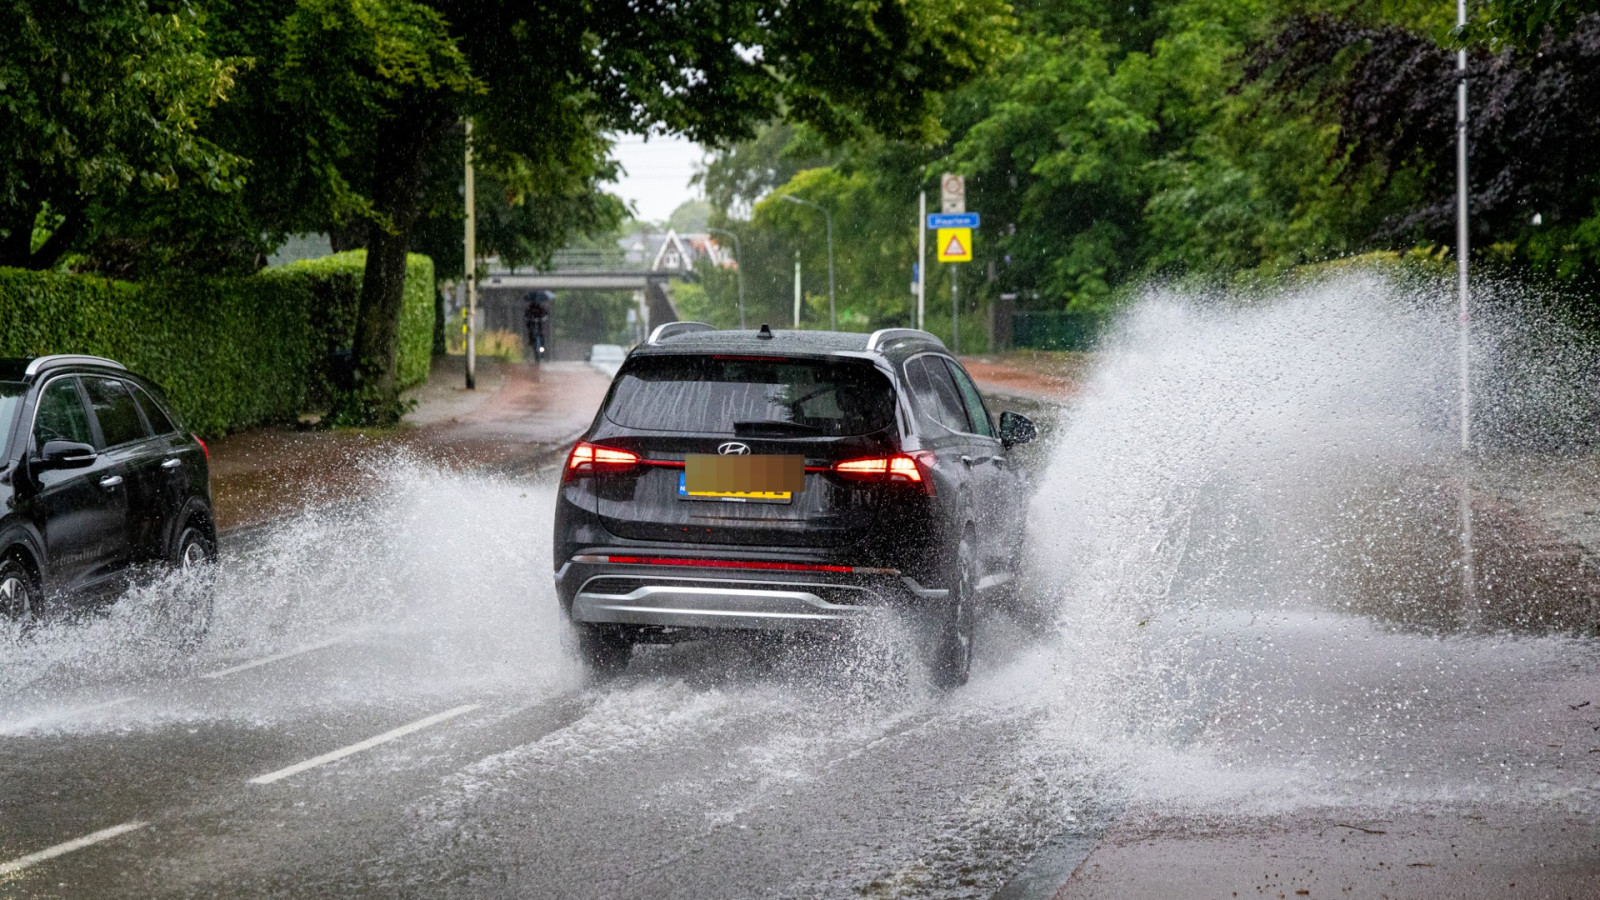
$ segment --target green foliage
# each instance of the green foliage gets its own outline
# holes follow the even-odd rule
[[[704,201],[695,200],[681,203],[670,215],[665,227],[681,234],[704,232],[708,225],[712,210],[710,204]]]
[[[7,161],[0,169],[0,266],[50,268],[87,227],[91,204],[106,204],[137,190],[158,195],[191,183],[210,193],[238,189],[241,160],[204,137],[200,123],[211,107],[227,99],[238,70],[237,60],[217,58],[206,51],[200,17],[187,3],[165,13],[137,0],[100,0],[68,3],[57,0],[12,0],[0,5],[0,157]],[[49,220],[45,240],[34,240],[41,217]]]
[[[1408,221],[1439,198],[1432,185],[1447,170],[1411,155],[1353,153],[1343,123],[1326,108],[1321,91],[1347,75],[1351,57],[1338,57],[1292,89],[1245,75],[1260,48],[1273,42],[1293,17],[1324,12],[1356,29],[1401,25],[1437,50],[1453,22],[1453,9],[1417,0],[1176,0],[1019,2],[1015,48],[991,73],[941,98],[940,143],[912,143],[868,134],[840,143],[806,126],[775,125],[717,154],[702,179],[719,225],[739,233],[744,246],[746,288],[752,307],[786,322],[796,250],[804,265],[808,316],[825,288],[820,215],[777,199],[793,193],[834,210],[841,319],[879,327],[908,321],[918,191],[937,203],[939,174],[950,170],[967,176],[967,209],[983,213],[973,263],[961,267],[963,295],[980,308],[1002,294],[1014,294],[1019,311],[1102,315],[1149,278],[1228,280],[1243,271],[1269,278],[1309,263],[1429,242]],[[1591,265],[1583,222],[1569,214],[1553,227],[1547,204],[1544,225],[1517,252],[1555,272]],[[949,330],[947,308],[948,275],[935,264],[929,274],[929,327]],[[722,273],[705,273],[709,310],[730,308],[735,283]],[[1401,100],[1418,86],[1393,72],[1386,83]],[[1412,104],[1421,117],[1450,104]]]
[[[1578,19],[1587,14],[1600,13],[1600,3],[1595,0],[1489,0],[1480,4],[1473,4],[1467,27],[1458,37],[1463,43],[1485,45],[1495,50],[1509,48],[1527,52],[1536,51],[1550,37],[1560,39],[1570,33]]]
[[[630,344],[634,338],[627,320],[628,311],[637,307],[632,292],[608,291],[564,291],[561,295],[561,311],[553,320],[553,338],[558,341],[574,341],[580,343],[607,343]],[[675,296],[683,285],[675,285],[672,289]],[[684,318],[693,320],[693,316],[684,313]],[[680,314],[685,310],[679,301]]]
[[[290,420],[328,399],[331,389],[328,354],[350,344],[365,255],[355,252],[292,264],[249,277],[175,278],[157,281],[127,282],[85,275],[0,269],[0,356],[30,356],[68,352],[100,355],[118,360],[162,385],[190,429],[210,436],[262,423]],[[399,370],[404,383],[417,384],[426,378],[430,362],[433,309],[432,263],[414,255],[408,265]]]
[[[459,98],[484,91],[440,14],[427,5],[409,0],[300,0],[277,28],[283,57],[275,73],[276,96],[305,135],[303,164],[314,174],[330,213],[337,222],[362,221],[393,229],[389,211],[379,209],[375,197],[378,191],[392,188],[372,161],[382,153],[383,123],[405,115],[416,117],[415,128],[428,128],[422,110],[446,98]]]

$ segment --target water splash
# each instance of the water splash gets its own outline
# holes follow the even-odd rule
[[[1491,685],[1504,704],[1539,696],[1535,685],[1565,665],[1591,669],[1562,638],[1523,638],[1509,651],[1501,628],[1548,624],[1536,606],[1562,597],[1515,597],[1509,570],[1528,571],[1543,548],[1508,540],[1487,595],[1505,605],[1479,635],[1464,634],[1453,503],[1462,477],[1455,441],[1455,322],[1442,286],[1400,282],[1371,272],[1350,272],[1260,298],[1153,290],[1130,309],[1110,336],[1082,395],[1066,412],[1030,511],[1030,586],[1050,635],[1044,648],[1001,668],[996,678],[1025,703],[1043,703],[1052,722],[1044,740],[1077,748],[1100,771],[1118,772],[1127,797],[1213,808],[1263,807],[1488,790],[1501,779],[1453,723],[1485,702],[1462,685]],[[1514,294],[1480,316],[1474,349],[1484,445],[1470,478],[1527,464],[1528,447],[1574,449],[1593,417],[1593,397],[1573,384],[1593,384],[1593,355],[1582,341]],[[1507,528],[1486,492],[1476,487],[1475,515],[1487,531]],[[1452,766],[1418,765],[1417,748],[1449,756]]]
[[[549,577],[549,521],[554,498],[550,486],[485,476],[447,473],[407,459],[373,462],[371,494],[309,509],[248,536],[225,554],[210,586],[214,602],[211,628],[197,648],[186,644],[168,611],[190,604],[200,586],[181,576],[158,577],[129,591],[110,606],[48,623],[28,636],[0,640],[0,729],[40,726],[110,691],[147,691],[162,699],[116,707],[117,715],[155,720],[165,717],[261,717],[298,707],[504,689],[531,698],[569,689],[581,682],[581,670],[566,644],[566,633]],[[347,668],[330,686],[314,691],[262,691],[227,709],[192,708],[166,687],[188,677],[330,640],[342,640]]]

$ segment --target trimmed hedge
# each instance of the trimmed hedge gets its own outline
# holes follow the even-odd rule
[[[330,394],[329,353],[351,346],[365,256],[362,250],[265,270],[247,278],[185,278],[133,283],[82,275],[0,269],[0,356],[35,356],[53,353],[86,353],[113,358],[162,385],[190,429],[213,436],[263,423],[285,421],[326,402]],[[426,256],[409,257],[401,324],[398,376],[403,388],[425,381],[430,367],[433,318],[433,265]]]

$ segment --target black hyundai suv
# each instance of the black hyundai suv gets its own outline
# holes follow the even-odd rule
[[[123,588],[142,562],[188,567],[214,559],[216,542],[209,488],[208,451],[198,438],[186,433],[156,386],[111,360],[90,356],[61,355],[24,359],[0,359],[0,585],[0,615],[28,624],[42,614],[46,602],[104,596]]]
[[[627,357],[592,425],[575,446],[564,466],[555,515],[554,556],[556,592],[576,630],[583,659],[598,673],[623,669],[635,643],[677,640],[717,630],[833,630],[895,610],[914,612],[929,628],[934,677],[948,687],[966,682],[971,665],[975,609],[980,596],[1015,579],[1025,506],[1023,478],[1008,450],[1035,437],[1032,422],[1008,411],[995,424],[970,377],[934,335],[906,328],[871,333],[727,331],[687,322],[663,325]]]

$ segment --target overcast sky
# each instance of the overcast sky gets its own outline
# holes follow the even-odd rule
[[[634,134],[618,138],[614,153],[626,173],[611,190],[633,205],[639,218],[657,222],[665,221],[677,206],[688,200],[701,199],[702,193],[697,186],[691,187],[689,182],[704,154],[698,144],[676,137],[652,137],[648,142]]]

